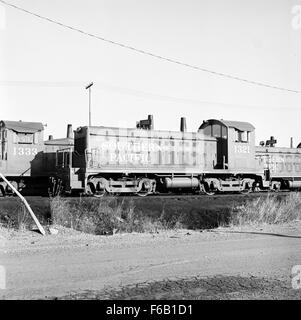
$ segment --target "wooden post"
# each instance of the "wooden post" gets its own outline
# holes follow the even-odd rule
[[[40,223],[39,222],[32,210],[25,198],[18,192],[10,182],[6,179],[2,173],[0,173],[0,176],[10,187],[18,196],[25,205],[30,214],[38,228],[41,234],[44,235],[46,234],[44,229]]]

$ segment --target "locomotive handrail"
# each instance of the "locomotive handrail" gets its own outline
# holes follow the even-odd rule
[[[70,147],[66,147],[68,148],[65,148],[57,150],[57,152],[63,151],[64,153],[66,150],[71,151],[72,151],[72,148]]]
[[[22,176],[32,168],[30,166],[29,168],[20,174],[20,176]]]
[[[66,148],[60,149],[56,151],[56,167],[59,167],[58,154],[61,153],[62,153],[63,157],[61,167],[64,168],[65,168],[65,153],[69,152],[69,161],[68,165],[71,169],[72,165],[72,148],[68,147]]]
[[[92,152],[90,151],[87,150],[89,149],[85,149],[84,153],[85,151],[85,162],[88,163],[88,161],[92,160]],[[88,157],[88,153],[90,156],[90,160]]]

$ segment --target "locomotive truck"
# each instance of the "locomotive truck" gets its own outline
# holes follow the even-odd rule
[[[1,141],[0,170],[20,190],[30,190],[40,185],[51,194],[54,195],[61,191],[68,194],[82,194],[100,196],[106,194],[134,194],[145,196],[153,193],[170,192],[187,192],[213,194],[217,192],[236,192],[247,193],[253,191],[264,190],[301,189],[301,148],[275,148],[276,139],[272,138],[255,147],[255,129],[252,123],[211,119],[204,121],[196,132],[187,132],[185,118],[181,119],[181,131],[172,131],[154,130],[153,117],[149,116],[147,120],[140,120],[134,128],[127,128],[96,126],[87,126],[79,127],[73,132],[69,124],[66,138],[43,141],[43,127],[41,123],[36,123],[5,121],[0,122]],[[3,195],[9,192],[8,186],[2,180],[0,188]]]

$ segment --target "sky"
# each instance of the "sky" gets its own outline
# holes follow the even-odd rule
[[[155,130],[179,130],[181,117],[186,116],[188,131],[196,131],[204,120],[212,118],[251,122],[256,128],[256,142],[275,136],[279,146],[289,146],[290,137],[294,138],[295,145],[301,141],[301,94],[262,87],[173,64],[98,40],[40,19],[0,3],[0,119],[11,120],[36,121],[46,124],[45,139],[51,134],[56,138],[65,137],[67,123],[72,123],[74,129],[88,124],[88,93],[84,86],[92,81],[92,125],[134,127],[137,120],[146,119],[148,114],[154,114]],[[301,4],[300,0],[86,0],[6,0],[11,3],[28,10],[99,36],[163,56],[211,70],[251,80],[294,90],[301,90],[301,28],[294,27],[292,22],[296,15],[292,9]]]

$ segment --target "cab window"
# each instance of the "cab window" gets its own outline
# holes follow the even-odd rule
[[[18,143],[21,144],[32,144],[33,142],[33,134],[23,133],[19,133],[18,136]]]
[[[211,136],[212,130],[211,131],[212,127],[213,126],[209,125],[205,127],[203,132],[204,132],[205,135],[210,136]]]
[[[222,138],[227,139],[227,128],[224,126],[222,126]]]
[[[214,125],[209,125],[204,128],[203,131],[205,135],[217,138],[221,138],[226,139],[228,138],[227,127],[224,126],[219,124],[212,124]]]
[[[247,131],[243,131],[235,129],[235,138],[236,142],[248,142],[249,140],[249,132]]]
[[[213,124],[212,127],[212,136],[215,137],[220,138],[221,136],[221,126],[216,124]]]

